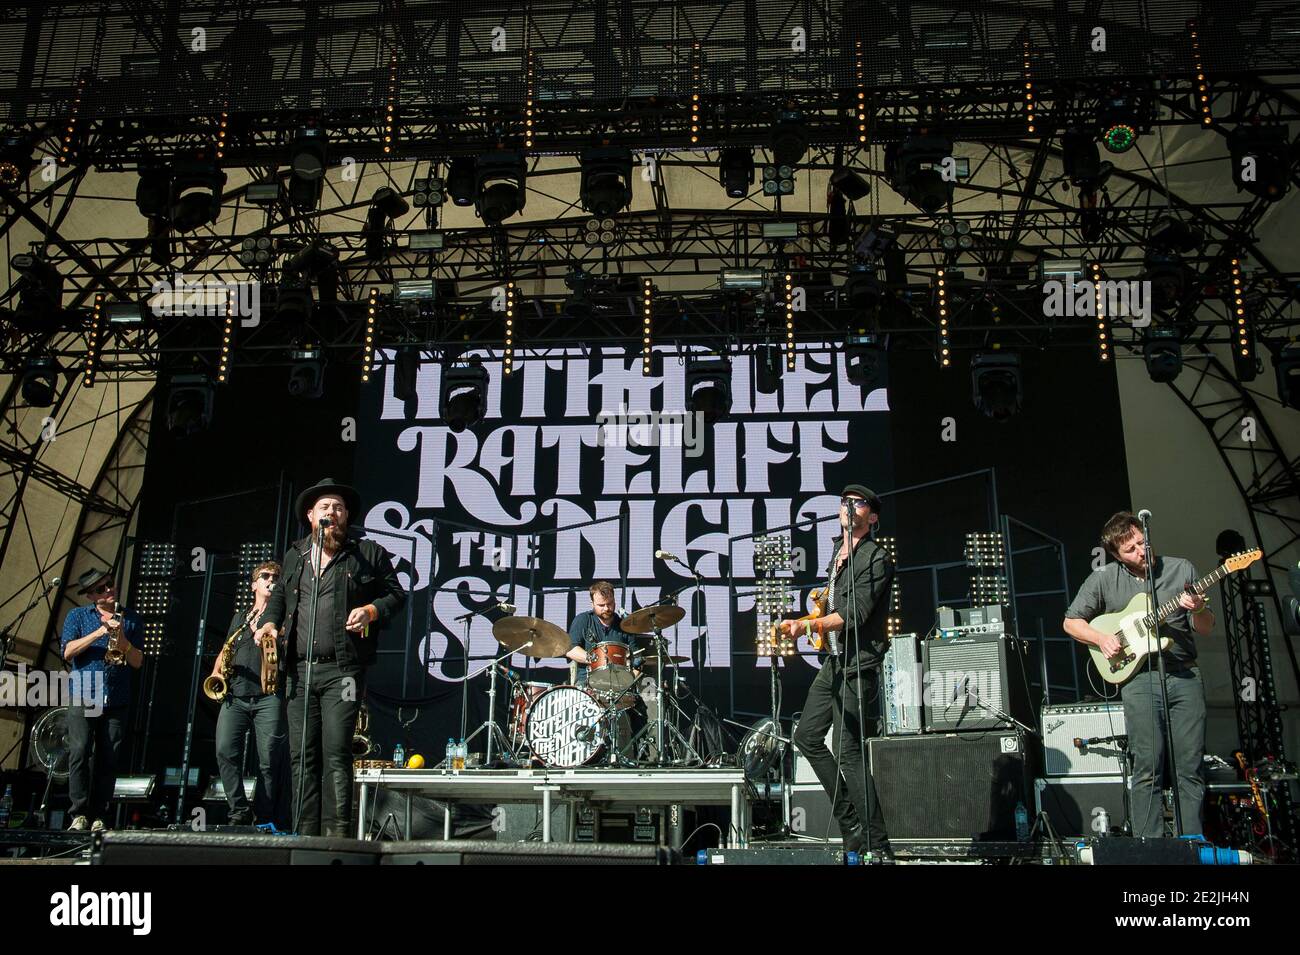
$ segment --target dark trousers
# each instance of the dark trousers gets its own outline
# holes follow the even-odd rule
[[[285,743],[284,701],[277,694],[257,697],[239,698],[227,697],[221,706],[216,729],[216,755],[232,822],[245,824],[251,819],[260,824],[274,820],[279,778],[277,758]],[[244,790],[243,773],[245,766],[245,738],[251,728],[254,735],[258,761],[257,783],[255,788],[251,816],[249,802]]]
[[[293,775],[294,831],[302,835],[353,835],[353,767],[352,740],[364,687],[364,670],[342,672],[334,661],[314,664],[310,693],[305,692],[307,663],[300,661],[288,671],[286,704]],[[306,745],[303,749],[304,724],[306,728]],[[301,787],[301,805],[296,805]]]
[[[116,778],[116,769],[126,732],[127,706],[105,709],[97,716],[87,716],[83,706],[70,705],[67,718],[69,753],[69,788],[72,815],[107,820]]]
[[[864,728],[867,739],[877,734],[878,674],[873,668],[859,678],[856,672],[846,678],[843,664],[828,658],[812,684],[794,738],[795,745],[808,761],[821,784],[832,799],[832,811],[845,838],[862,826],[865,818],[872,849],[888,848],[888,837],[883,816],[872,777],[864,768],[858,716],[858,683],[865,709]],[[833,732],[832,747],[842,758],[840,762],[824,742],[828,731]]]
[[[1164,835],[1164,805],[1161,790],[1166,783],[1166,738],[1159,686],[1159,674],[1154,661],[1124,685],[1121,693],[1133,767],[1131,782],[1131,810],[1134,836],[1160,837]],[[1185,834],[1202,832],[1201,813],[1205,789],[1201,768],[1205,742],[1206,705],[1199,667],[1168,673],[1167,690],[1182,821]]]

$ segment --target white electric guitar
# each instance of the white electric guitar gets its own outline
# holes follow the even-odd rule
[[[1097,670],[1106,682],[1116,685],[1123,684],[1137,672],[1152,653],[1162,652],[1169,648],[1173,640],[1158,635],[1158,623],[1179,609],[1179,598],[1175,597],[1160,605],[1154,615],[1150,613],[1148,597],[1145,592],[1135,596],[1122,611],[1099,616],[1090,622],[1091,627],[1116,637],[1125,651],[1113,658],[1107,658],[1098,647],[1090,646],[1089,650]],[[1214,571],[1194,582],[1190,588],[1200,596],[1223,577],[1246,568],[1263,557],[1262,550],[1257,549],[1230,556]]]

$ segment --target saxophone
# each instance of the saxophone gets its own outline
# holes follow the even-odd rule
[[[217,702],[224,700],[229,688],[233,667],[233,642],[243,630],[243,624],[226,639],[221,652],[221,676],[210,675],[203,683],[203,692],[210,699]]]

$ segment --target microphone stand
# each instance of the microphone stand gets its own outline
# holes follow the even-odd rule
[[[468,738],[464,737],[464,715],[462,719],[462,739],[466,745],[481,732],[486,731],[487,737],[486,741],[485,768],[491,764],[493,756],[493,740],[498,740],[503,754],[511,749],[502,731],[495,721],[495,701],[497,692],[496,684],[500,663],[514,654],[531,646],[533,642],[531,640],[514,650],[508,650],[471,674],[467,672],[465,680],[467,685],[470,678],[490,669],[489,708],[487,720],[477,728]]]
[[[310,618],[308,626],[308,649],[306,675],[303,687],[303,724],[300,739],[299,761],[300,767],[293,811],[294,833],[300,832],[302,822],[301,815],[307,765],[306,751],[308,734],[308,715],[315,659],[315,637],[319,589],[321,585],[321,569],[323,565],[323,542],[327,525],[319,522],[316,533],[312,535],[314,554],[309,553],[315,560],[313,587],[310,603]]]
[[[1164,720],[1165,746],[1169,763],[1176,836],[1182,837],[1184,833],[1180,799],[1178,770],[1169,711],[1167,688],[1167,675],[1164,653],[1160,651],[1158,609],[1155,584],[1156,567],[1149,527],[1149,511],[1145,517],[1140,511],[1139,518],[1143,528],[1145,557],[1147,569],[1145,584],[1148,598],[1148,610],[1152,623],[1151,631],[1147,635],[1149,649],[1153,636],[1155,641],[1159,680],[1161,706]],[[1154,776],[1159,779],[1160,767],[1154,767]]]
[[[865,845],[867,857],[871,856],[873,850],[870,823],[874,808],[869,782],[870,774],[867,762],[865,735],[865,714],[862,685],[865,674],[860,656],[860,633],[857,615],[855,557],[856,547],[853,537],[852,514],[843,529],[848,543],[847,567],[849,574],[849,591],[853,654],[858,666],[855,686],[858,714],[858,733],[863,786],[867,817],[861,821],[866,839]],[[848,648],[846,644],[843,678],[848,679]],[[846,687],[841,686],[842,697]],[[841,753],[843,750],[843,742],[841,738]]]
[[[56,577],[50,583],[44,584],[40,593],[22,611],[17,618],[0,630],[0,671],[4,668],[7,662],[7,658],[16,639],[16,633],[28,612],[44,599],[53,588],[62,582],[61,578]]]

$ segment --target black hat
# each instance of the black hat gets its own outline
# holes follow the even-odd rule
[[[879,514],[881,510],[881,503],[880,499],[873,491],[861,484],[848,484],[841,493],[841,498],[851,493],[856,494],[868,502],[872,512]]]
[[[316,502],[322,496],[333,494],[342,498],[348,511],[350,517],[357,515],[361,507],[360,497],[357,491],[349,485],[340,483],[331,478],[326,478],[300,493],[296,500],[296,513],[301,518]]]
[[[112,576],[112,571],[108,569],[93,568],[80,575],[76,582],[78,595],[85,595],[95,584],[108,577]]]

